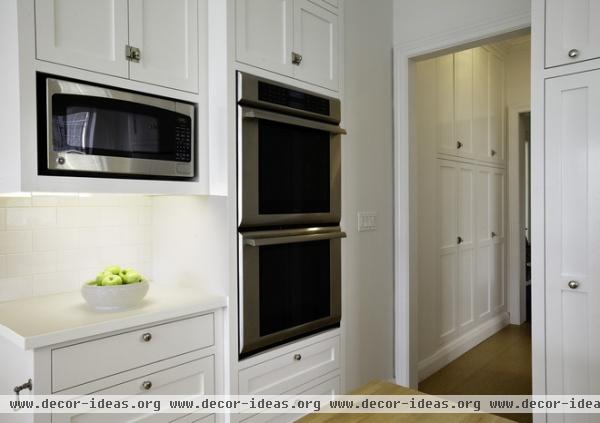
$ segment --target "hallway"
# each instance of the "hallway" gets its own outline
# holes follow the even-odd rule
[[[431,394],[498,395],[531,395],[531,327],[529,322],[520,326],[510,325],[463,355],[420,383],[418,389],[423,392]],[[531,415],[514,415],[504,414],[501,416],[521,422],[532,422]]]

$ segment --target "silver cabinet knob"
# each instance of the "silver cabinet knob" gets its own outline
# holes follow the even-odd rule
[[[459,141],[457,141],[457,149],[461,149],[463,147],[463,143]]]
[[[152,340],[152,336],[151,333],[144,333],[142,336],[142,340],[145,342],[150,342]]]
[[[294,357],[293,357],[295,361],[300,361],[302,358],[301,354],[295,354]]]
[[[66,163],[66,159],[64,157],[60,156],[56,159],[57,164],[62,165],[64,165]]]
[[[301,63],[303,59],[302,55],[295,52],[292,52],[292,64],[297,65],[299,66]]]
[[[457,237],[457,244],[459,244],[459,245],[463,243],[463,241],[462,237],[458,236],[460,237]]]
[[[491,237],[494,238],[498,235],[494,232],[491,232]]]
[[[492,157],[496,156],[497,152],[496,151],[492,149],[491,151],[491,155]]]
[[[149,390],[151,389],[153,385],[151,381],[144,381],[142,384],[142,388],[145,390]]]
[[[568,283],[569,288],[573,289],[577,289],[579,286],[580,285],[578,281],[574,281],[574,280]]]
[[[580,53],[578,49],[571,49],[570,51],[569,49],[568,55],[570,58],[574,58],[578,57]]]
[[[141,60],[141,50],[138,48],[133,46],[127,45],[126,44],[125,51],[125,55],[127,60],[130,61],[137,63]]]

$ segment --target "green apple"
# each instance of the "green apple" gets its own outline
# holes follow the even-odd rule
[[[121,271],[121,267],[117,265],[111,265],[113,266],[109,266],[103,271],[112,273],[114,275],[119,275],[119,274]]]
[[[110,276],[114,275],[113,274],[112,272],[104,271],[97,275],[96,279],[96,283],[99,285],[101,285],[103,280],[107,277]]]
[[[141,282],[143,278],[142,277],[139,273],[134,271],[130,271],[125,274],[122,278],[124,282],[124,283],[129,284],[137,283]]]
[[[105,277],[102,282],[102,286],[107,286],[122,285],[123,281],[121,277],[117,275],[111,275],[106,277]]]

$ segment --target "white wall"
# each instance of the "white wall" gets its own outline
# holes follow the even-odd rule
[[[394,0],[394,43],[404,43],[441,34],[471,26],[483,26],[488,22],[511,17],[531,10],[531,0],[417,0]]]
[[[114,264],[138,269],[145,276],[152,278],[152,240],[151,236],[152,202],[150,197],[126,195],[38,195],[22,194],[18,196],[0,196],[0,301],[9,301],[28,297],[75,290],[85,281],[94,278],[104,267]]]
[[[374,379],[391,379],[393,375],[393,165],[392,143],[392,0],[367,1],[361,0],[345,0],[345,31],[343,125],[349,132],[342,140],[342,225],[349,237],[343,241],[343,317],[345,350],[346,388],[351,389]],[[359,211],[377,212],[377,231],[358,233],[357,228],[357,215]]]

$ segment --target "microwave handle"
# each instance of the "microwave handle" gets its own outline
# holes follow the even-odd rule
[[[325,131],[334,134],[347,134],[346,130],[336,125],[296,117],[262,110],[252,108],[242,107],[242,116],[247,119],[259,119],[299,126]]]
[[[323,233],[319,234],[295,235],[265,238],[254,238],[252,237],[244,238],[244,244],[249,246],[256,247],[271,245],[285,244],[294,243],[314,241],[338,239],[347,237],[345,232],[338,231],[338,232]]]

